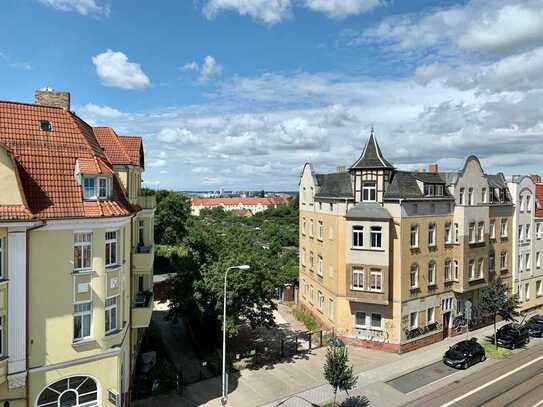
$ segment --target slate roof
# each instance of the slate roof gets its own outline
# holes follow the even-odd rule
[[[0,219],[5,220],[105,217],[124,216],[129,214],[134,210],[125,197],[122,189],[115,176],[113,184],[114,199],[107,201],[83,201],[82,190],[74,175],[77,160],[86,164],[92,163],[93,171],[113,172],[112,165],[97,140],[92,128],[72,112],[60,108],[13,102],[0,101],[0,144],[12,154],[20,188],[25,201],[24,205],[0,205]],[[39,120],[48,120],[52,126],[51,132],[40,129]]]
[[[386,208],[377,203],[362,203],[350,208],[347,212],[346,217],[353,219],[380,219],[384,220],[392,218],[390,214]]]
[[[505,178],[503,174],[499,173],[495,175],[487,175],[487,180],[490,186],[496,188],[507,188],[507,183]]]
[[[353,198],[353,192],[352,188],[351,177],[348,172],[335,172],[337,173],[323,174],[316,174],[317,182],[320,188],[318,192],[315,196],[315,198]]]
[[[388,168],[392,169],[393,165],[388,161],[384,157],[374,135],[372,130],[370,137],[368,141],[365,146],[361,156],[351,167],[351,169],[363,169],[384,168]]]
[[[416,181],[430,183],[443,184],[447,185],[446,179],[450,177],[444,173],[431,173],[404,171],[396,171],[384,195],[384,199],[454,199],[448,192],[446,186],[444,189],[444,195],[441,197],[431,196],[433,197],[426,197]]]

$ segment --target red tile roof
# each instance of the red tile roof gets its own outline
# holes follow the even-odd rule
[[[30,218],[39,219],[122,216],[131,213],[133,209],[126,199],[121,186],[115,177],[113,184],[115,200],[107,201],[83,201],[81,186],[77,183],[74,173],[77,160],[87,169],[91,168],[102,173],[112,173],[112,166],[98,142],[92,128],[73,113],[63,109],[22,103],[0,101],[0,144],[8,149],[14,158],[21,190],[26,200],[24,205],[14,206],[0,205],[0,219],[25,219]],[[39,120],[48,120],[52,126],[52,131],[41,130]]]
[[[538,217],[543,217],[543,183],[540,183],[536,184],[536,195],[538,203],[538,207],[536,207],[535,216]]]
[[[93,129],[96,137],[100,145],[104,151],[107,157],[112,164],[129,165],[139,166],[142,154],[142,138],[138,136],[119,136],[111,127],[96,127]]]
[[[226,205],[230,206],[235,205],[240,205],[246,206],[259,204],[264,206],[281,205],[288,204],[288,198],[284,197],[256,198],[258,197],[245,198],[241,197],[230,197],[226,198],[192,198],[192,206],[215,206]]]

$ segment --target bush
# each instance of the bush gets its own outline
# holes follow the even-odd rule
[[[297,320],[303,323],[309,331],[313,331],[319,329],[319,326],[317,322],[310,316],[306,314],[301,310],[293,306],[291,309],[294,316]]]

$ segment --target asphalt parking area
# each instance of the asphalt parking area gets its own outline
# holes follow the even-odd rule
[[[442,361],[439,361],[393,379],[387,382],[386,383],[402,393],[407,394],[422,387],[447,377],[457,372],[457,370],[444,364]]]

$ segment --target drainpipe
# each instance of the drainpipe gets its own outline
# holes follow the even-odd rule
[[[27,377],[25,393],[26,399],[26,405],[30,407],[30,385],[29,362],[30,345],[29,336],[29,297],[30,275],[29,254],[30,232],[43,227],[46,226],[46,222],[42,222],[42,223],[30,228],[26,230],[26,292],[26,334],[27,338],[24,339],[27,341],[26,352],[26,367]]]
[[[403,198],[400,198],[399,202],[400,210],[400,232],[399,243],[400,247],[399,254],[400,258],[399,267],[399,275],[400,297],[400,311],[399,332],[399,336],[400,348],[401,350],[402,334],[402,328],[401,324],[402,322],[402,292],[403,288],[402,283],[402,274],[403,248],[403,224],[402,220],[403,216],[402,211]]]

